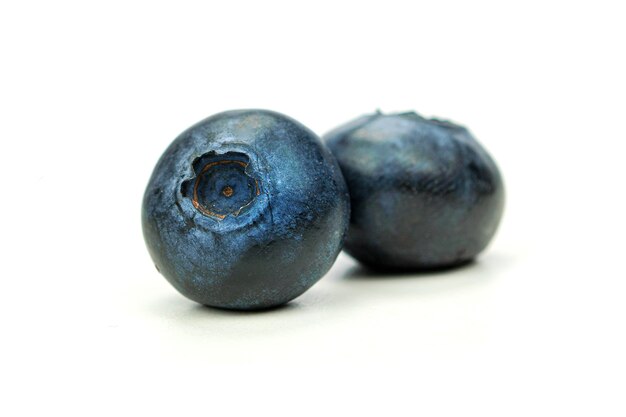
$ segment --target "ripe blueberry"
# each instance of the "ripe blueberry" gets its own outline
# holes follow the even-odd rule
[[[349,218],[349,199],[345,182],[335,159],[315,134],[294,120],[278,113],[262,110],[240,110],[221,113],[205,119],[182,133],[168,148],[157,163],[144,195],[142,214],[143,233],[150,253],[158,269],[179,292],[198,303],[221,308],[246,310],[267,308],[283,304],[302,294],[323,276],[331,266],[341,249]]]
[[[349,188],[352,212],[345,250],[359,261],[372,267],[384,269],[423,269],[449,267],[469,261],[485,248],[493,236],[501,218],[504,202],[504,190],[499,170],[490,156],[465,128],[446,121],[424,118],[414,113],[384,115],[379,113],[359,118],[328,133],[324,139],[338,161]]]

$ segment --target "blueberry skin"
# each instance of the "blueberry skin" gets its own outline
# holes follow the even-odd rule
[[[221,113],[207,118],[182,133],[168,148],[157,163],[144,195],[142,211],[143,234],[150,254],[158,270],[183,295],[199,303],[220,308],[242,310],[264,309],[284,304],[305,292],[329,270],[340,252],[349,221],[349,198],[346,185],[336,161],[317,136],[298,122],[281,114],[264,110],[239,110]]]
[[[464,127],[445,121],[424,118],[412,112],[384,115],[380,113],[361,117],[326,134],[324,139],[338,161],[349,188],[352,212],[345,247],[346,252],[364,264],[374,268],[415,270],[451,267],[470,261],[486,247],[495,233],[502,215],[504,203],[504,191],[502,179],[497,166],[485,150]]]

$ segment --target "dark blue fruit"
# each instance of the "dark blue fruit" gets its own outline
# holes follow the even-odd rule
[[[380,269],[423,269],[449,267],[464,263],[472,259],[485,248],[495,233],[503,212],[504,190],[499,170],[490,156],[465,128],[446,121],[424,118],[412,112],[392,115],[376,114],[362,117],[342,126],[327,134],[324,139],[337,159],[349,188],[352,212],[345,248],[346,252],[364,264]]]
[[[221,113],[205,119],[181,134],[168,148],[157,163],[145,193],[142,212],[143,231],[148,248],[157,268],[174,287],[188,298],[209,306],[243,310],[267,308],[283,304],[302,294],[328,271],[341,249],[349,218],[349,199],[345,182],[335,159],[314,133],[292,119],[278,113],[261,110],[242,110]]]

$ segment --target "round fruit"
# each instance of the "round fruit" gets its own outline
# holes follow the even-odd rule
[[[242,110],[221,113],[205,119],[182,133],[168,148],[157,163],[144,195],[142,214],[143,231],[148,248],[157,268],[174,287],[188,298],[209,306],[243,310],[267,308],[283,304],[302,294],[328,271],[341,249],[349,218],[349,199],[345,183],[335,159],[314,133],[292,119],[278,113],[261,110]]]
[[[349,229],[345,245],[345,251],[361,262],[375,268],[422,269],[449,267],[464,263],[472,259],[485,248],[495,233],[503,212],[504,194],[502,179],[495,163],[485,150],[464,127],[445,121],[424,118],[414,113],[384,115],[379,113],[362,117],[342,126],[327,134],[324,139],[337,159],[349,188],[352,211]]]

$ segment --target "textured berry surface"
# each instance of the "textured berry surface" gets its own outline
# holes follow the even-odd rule
[[[324,139],[339,162],[350,192],[352,213],[344,250],[363,263],[376,268],[422,269],[454,266],[471,260],[488,245],[496,230],[502,215],[504,203],[504,190],[499,170],[490,156],[465,128],[446,121],[427,119],[412,112],[408,113],[384,115],[379,113],[359,118],[328,133]]]
[[[278,113],[261,110],[240,110],[221,113],[205,119],[181,134],[169,147],[157,163],[144,195],[142,217],[145,241],[157,268],[174,287],[188,298],[209,306],[243,310],[268,308],[286,303],[306,291],[328,271],[341,249],[349,218],[349,199],[345,182],[335,159],[315,134],[294,120]]]

